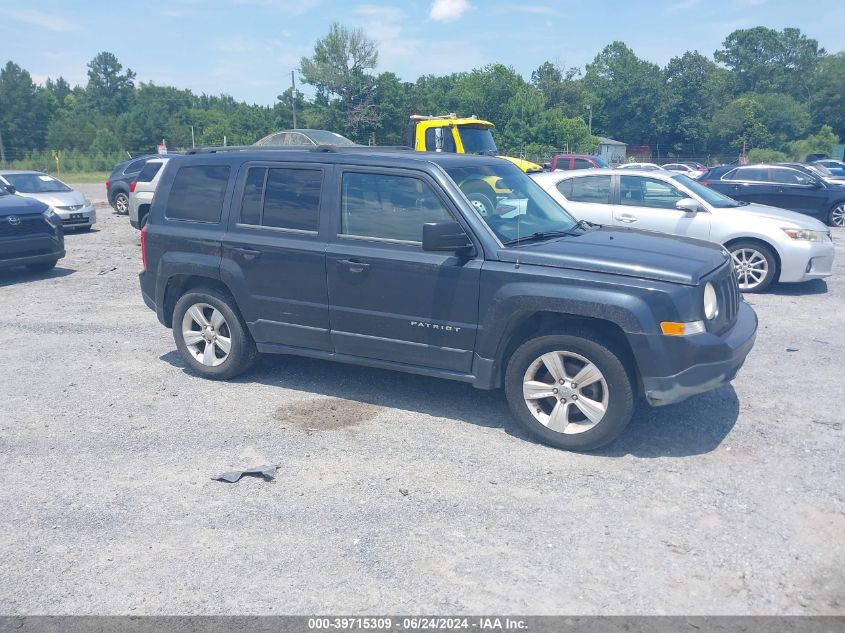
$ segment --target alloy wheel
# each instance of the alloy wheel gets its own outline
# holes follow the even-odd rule
[[[841,227],[845,227],[845,203],[836,206],[831,212],[830,217],[830,222],[832,226]]]
[[[543,354],[528,366],[523,378],[523,396],[526,405],[536,420],[550,429],[563,434],[576,434],[585,432],[596,426],[604,417],[607,411],[609,399],[609,389],[604,376],[597,366],[584,356],[568,351],[553,351]]]
[[[228,325],[221,311],[206,303],[196,303],[185,312],[182,322],[182,334],[187,350],[196,360],[204,365],[212,367],[221,365],[229,356],[231,349],[231,333]]]
[[[752,248],[744,247],[731,252],[740,290],[753,290],[762,284],[767,278],[770,273],[767,258],[759,251]]]
[[[118,213],[122,215],[128,213],[128,209],[129,203],[128,198],[123,194],[118,194],[115,199],[115,208]]]

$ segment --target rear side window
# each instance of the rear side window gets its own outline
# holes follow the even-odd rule
[[[761,182],[768,182],[769,178],[768,173],[768,168],[744,167],[736,170],[722,179],[729,180]]]
[[[131,174],[139,172],[146,163],[148,159],[143,159],[131,162],[126,166],[123,172],[125,174]]]
[[[166,217],[170,219],[210,223],[219,223],[221,217],[224,198],[228,183],[230,168],[226,165],[182,166],[177,173],[172,184],[166,206]]]
[[[555,167],[556,170],[570,170],[570,163],[571,159],[567,157],[565,158],[560,158],[556,160]]]
[[[245,224],[295,230],[318,231],[320,197],[322,182],[322,171],[310,169],[253,167],[248,170],[244,191],[239,222]]]
[[[343,175],[341,212],[341,234],[414,242],[422,242],[422,231],[424,223],[451,221],[452,217],[428,184],[414,177],[350,172]]]
[[[601,203],[605,204],[610,202],[611,176],[589,176],[591,177],[573,178],[565,180],[558,184],[558,189],[569,201],[591,203]]]
[[[137,182],[151,182],[164,164],[160,162],[148,162],[139,173],[136,179]]]

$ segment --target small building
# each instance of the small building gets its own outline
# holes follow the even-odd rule
[[[599,150],[598,155],[609,163],[614,165],[625,162],[627,150],[627,144],[616,140],[604,137],[599,137]]]

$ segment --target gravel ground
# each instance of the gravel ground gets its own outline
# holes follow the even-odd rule
[[[502,392],[480,392],[465,384],[292,357],[267,357],[246,377],[224,384],[198,379],[186,371],[171,337],[142,302],[136,276],[140,266],[139,234],[104,206],[94,232],[67,236],[68,255],[50,275],[0,272],[0,562],[0,614],[25,614],[513,613],[530,614],[845,614],[845,483],[842,406],[845,296],[845,231],[837,229],[838,271],[826,282],[781,287],[750,299],[762,322],[756,346],[733,385],[664,409],[641,410],[618,442],[598,454],[570,454],[530,442],[510,419]],[[236,467],[279,464],[276,481],[247,478],[235,484],[214,483],[210,477]],[[103,200],[103,185],[81,185],[90,198]]]

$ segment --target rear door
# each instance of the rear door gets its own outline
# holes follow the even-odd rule
[[[691,215],[676,208],[677,201],[691,197],[669,182],[658,179],[635,175],[620,175],[619,180],[619,203],[614,206],[613,213],[614,224],[621,226],[685,236],[708,240],[710,234],[711,214],[705,210]]]
[[[323,183],[331,166],[310,164],[251,162],[243,165],[238,175],[228,232],[223,244],[222,277],[236,294],[237,302],[257,342],[330,351],[328,300],[326,280],[325,241],[320,238],[319,225],[320,210],[323,203]]]
[[[601,224],[613,224],[613,209],[611,205],[611,191],[612,179],[610,175],[592,175],[588,176],[574,176],[561,181],[555,186],[567,201],[564,208],[577,218]]]
[[[451,201],[436,182],[424,173],[411,170],[350,167],[341,168],[339,209],[335,213],[335,236],[329,244],[326,264],[331,316],[332,342],[337,353],[463,373],[471,371],[477,325],[481,256],[460,257],[448,252],[426,252],[421,249],[423,223],[456,220],[458,216]]]
[[[721,179],[722,186],[717,189],[730,197],[741,201],[780,206],[772,200],[776,197],[775,186],[770,180],[769,169],[765,167],[743,166],[726,175]]]

